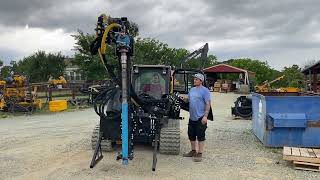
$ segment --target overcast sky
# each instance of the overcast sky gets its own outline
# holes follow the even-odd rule
[[[209,53],[216,55],[220,61],[235,58],[248,57],[268,61],[271,66],[278,69],[294,64],[302,65],[307,61],[320,59],[320,15],[319,11],[320,1],[314,0],[280,0],[276,1],[264,0],[196,0],[191,1],[183,0],[168,0],[164,1],[154,0],[79,0],[75,1],[57,0],[0,0],[0,58],[7,63],[11,60],[18,60],[38,50],[44,50],[50,52],[61,52],[66,55],[73,56],[74,39],[70,36],[78,29],[93,34],[97,17],[100,13],[105,13],[114,17],[121,16],[127,16],[129,20],[136,22],[139,26],[140,36],[144,38],[148,37],[155,38],[166,43],[171,47],[188,49],[190,51],[195,50],[206,42],[209,42]]]

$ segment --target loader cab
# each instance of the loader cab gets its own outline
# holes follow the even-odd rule
[[[170,74],[171,70],[170,66],[160,65],[134,65],[132,71],[132,84],[137,95],[145,94],[150,96],[151,97],[157,99],[161,99],[162,95],[169,94],[170,86]]]

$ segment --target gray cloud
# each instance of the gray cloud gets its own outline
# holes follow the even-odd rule
[[[16,59],[14,58],[19,57],[23,55],[20,52],[11,50],[12,49],[0,49],[0,59],[3,60],[4,64],[6,65],[10,64],[10,61]]]
[[[75,32],[78,28],[88,32],[93,32],[96,17],[101,13],[105,12],[114,16],[126,16],[139,25],[141,37],[152,37],[167,43],[172,47],[194,49],[202,43],[210,42],[210,52],[217,55],[219,59],[225,60],[229,58],[244,57],[251,57],[266,60],[276,67],[281,68],[285,64],[299,63],[320,55],[318,48],[320,44],[320,14],[317,9],[320,5],[320,1],[312,0],[292,0],[270,1],[242,0],[201,0],[197,1],[171,0],[163,1],[147,0],[133,1],[125,0],[121,1],[113,0],[109,1],[99,0],[91,0],[68,1],[58,0],[53,1],[45,0],[2,0],[0,4],[0,32],[5,30],[1,27],[23,27],[27,24],[31,27],[37,27],[49,30],[61,28],[68,32]]]
[[[17,26],[23,24],[23,25],[30,22],[30,19],[33,15],[42,10],[46,10],[52,7],[56,4],[60,4],[64,1],[51,1],[31,0],[2,0],[0,3],[0,14],[2,18],[0,19],[0,23],[6,25],[12,25]],[[41,17],[39,17],[40,21]]]

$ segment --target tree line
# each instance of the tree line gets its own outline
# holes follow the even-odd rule
[[[0,73],[0,78],[4,78],[10,76],[11,70],[17,74],[23,74],[29,77],[30,82],[40,82],[47,81],[50,76],[57,77],[64,74],[66,66],[64,60],[66,57],[60,53],[47,53],[44,51],[38,51],[31,55],[22,59],[17,62],[12,61],[10,65],[2,66]],[[239,59],[231,59],[223,62],[219,61],[215,55],[208,55],[208,59],[204,67],[208,67],[222,63],[227,64],[244,69],[255,72],[256,76],[253,80],[256,84],[260,84],[267,80],[270,81],[284,74],[285,78],[274,84],[274,86],[281,87],[301,87],[304,77],[301,72],[301,68],[297,65],[293,65],[289,67],[285,67],[280,71],[276,70],[270,66],[267,62],[256,59],[243,58]],[[135,36],[135,40],[133,64],[162,64],[169,65],[173,67],[179,67],[182,59],[190,53],[188,50],[181,48],[171,48],[167,44],[151,38],[143,38],[137,37],[139,28],[135,27],[134,36]],[[75,53],[73,63],[79,67],[79,72],[89,80],[100,80],[108,78],[105,69],[101,64],[99,56],[92,56],[90,53],[90,44],[95,38],[94,34],[86,34],[79,30],[76,34],[73,35],[76,41],[75,48]],[[108,47],[107,50],[108,63],[114,66],[117,66],[117,59],[112,51],[114,51],[112,47]],[[199,58],[193,58],[188,63],[188,68],[197,68],[202,64],[202,60]],[[229,75],[228,78],[237,78],[233,75]],[[0,65],[4,65],[2,61],[0,61]]]
[[[66,66],[64,62],[65,58],[66,57],[60,53],[62,52],[54,53],[47,53],[44,51],[38,51],[33,54],[18,61],[12,61],[11,60],[10,65],[3,66],[1,67],[0,76],[1,79],[11,76],[12,73],[16,74],[25,75],[27,76],[30,82],[44,82],[48,81],[49,78],[52,74],[52,76],[57,78],[58,76],[63,75]],[[3,65],[3,61],[1,61],[2,66]]]

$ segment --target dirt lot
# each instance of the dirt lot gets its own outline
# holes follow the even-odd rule
[[[230,107],[238,95],[230,94],[221,94],[215,93],[213,103],[216,121],[208,123],[206,148],[203,162],[195,163],[189,158],[184,158],[180,156],[158,155],[157,172],[151,172],[152,156],[152,149],[148,147],[138,146],[135,151],[135,157],[126,168],[119,162],[115,160],[116,152],[110,153],[104,153],[104,158],[94,169],[90,169],[89,165],[92,155],[92,151],[90,147],[90,138],[92,130],[97,123],[98,117],[91,108],[75,112],[68,112],[43,115],[21,116],[10,116],[4,119],[0,119],[0,179],[126,179],[225,179],[320,179],[320,173],[304,171],[293,170],[289,163],[282,160],[282,149],[266,148],[260,143],[252,133],[250,120],[232,120],[230,113]],[[183,120],[181,124],[181,135],[182,141],[181,152],[188,151],[189,147],[186,130],[187,126],[187,120]]]

